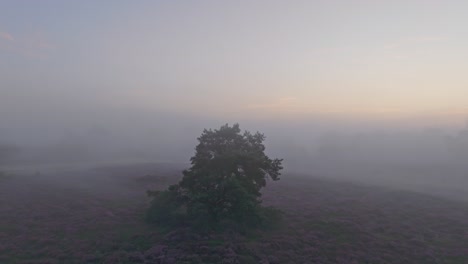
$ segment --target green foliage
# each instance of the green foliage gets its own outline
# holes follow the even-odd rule
[[[242,134],[238,124],[231,126],[226,124],[217,130],[204,130],[202,134],[198,139],[199,143],[196,147],[196,154],[191,159],[191,167],[183,172],[183,179],[176,185],[171,186],[167,191],[151,193],[154,197],[153,203],[148,214],[149,218],[157,222],[174,221],[173,217],[181,216],[180,212],[185,212],[187,217],[195,226],[211,228],[221,223],[231,222],[237,225],[255,226],[264,222],[264,216],[261,209],[260,190],[265,187],[268,177],[274,181],[279,180],[282,159],[271,159],[264,153],[265,149],[263,143],[265,136],[258,132],[254,134],[246,131]]]
[[[171,185],[167,190],[163,191],[148,191],[148,195],[153,198],[149,209],[146,216],[147,221],[158,224],[163,225],[171,226],[180,224],[184,220],[185,212],[178,185]]]

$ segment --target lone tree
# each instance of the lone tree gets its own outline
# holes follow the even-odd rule
[[[170,186],[165,192],[148,192],[155,197],[149,212],[150,219],[157,222],[173,221],[175,217],[185,214],[189,219],[205,223],[218,223],[223,220],[233,220],[238,223],[245,223],[252,224],[261,220],[261,194],[260,190],[265,186],[269,177],[274,181],[279,181],[282,159],[271,159],[264,153],[265,149],[263,143],[265,136],[258,132],[254,134],[246,131],[242,134],[238,124],[231,126],[227,124],[216,130],[204,130],[202,134],[198,139],[199,143],[196,147],[196,154],[191,159],[191,167],[183,172],[183,178],[178,184]]]

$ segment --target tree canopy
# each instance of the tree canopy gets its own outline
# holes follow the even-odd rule
[[[224,219],[229,219],[237,221],[251,221],[257,218],[261,202],[261,189],[265,187],[268,179],[275,181],[279,180],[280,172],[282,168],[282,159],[270,159],[265,153],[265,147],[263,143],[265,136],[258,132],[254,134],[247,131],[242,133],[238,123],[231,126],[227,124],[215,130],[206,128],[198,139],[199,143],[196,147],[196,153],[191,159],[191,167],[183,171],[183,179],[177,184],[172,186],[164,193],[152,193],[155,197],[153,204],[162,202],[157,197],[164,197],[167,206],[167,197],[174,197],[170,202],[176,206],[179,213],[180,207],[184,207],[188,218],[211,222],[218,222]]]

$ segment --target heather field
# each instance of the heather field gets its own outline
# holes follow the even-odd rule
[[[182,165],[156,164],[142,164],[129,166],[110,166],[91,169],[51,169],[34,172],[11,172],[0,178],[0,263],[272,263],[468,263],[468,204],[465,202],[410,192],[329,180],[318,177],[295,175],[286,173],[279,182],[272,183],[265,189],[263,199],[265,204],[281,209],[284,213],[282,222],[272,229],[240,234],[228,232],[221,234],[199,234],[184,228],[173,231],[166,230],[145,224],[143,217],[149,201],[145,193],[147,189],[161,189],[179,179]]]

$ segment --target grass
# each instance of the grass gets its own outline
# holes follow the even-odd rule
[[[263,259],[275,263],[468,263],[468,207],[466,203],[425,195],[323,180],[283,176],[282,180],[269,186],[263,194],[264,205],[280,209],[284,212],[268,211],[273,219],[280,213],[282,221],[273,221],[273,225],[242,235],[226,232],[218,234],[198,235],[181,230],[176,233],[146,224],[143,218],[148,202],[145,192],[148,188],[147,181],[120,178],[112,185],[100,185],[95,182],[88,182],[89,188],[82,186],[78,189],[67,183],[49,182],[40,178],[14,177],[5,178],[0,185],[0,241],[8,241],[0,245],[0,263],[134,263],[141,258],[146,258],[150,249],[158,245],[166,247],[164,253],[167,258],[174,257],[181,263],[220,263],[220,259],[231,256],[241,263],[258,263]],[[157,180],[151,177],[151,184],[158,185]],[[168,181],[164,177],[161,187]],[[103,173],[100,177],[112,177]]]

